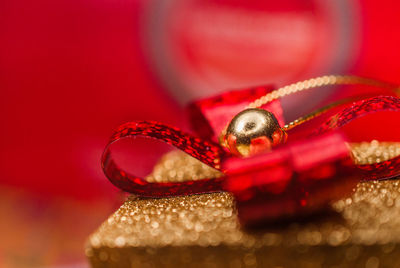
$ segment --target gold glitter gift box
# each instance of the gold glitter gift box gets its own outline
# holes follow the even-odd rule
[[[311,218],[275,225],[266,226],[262,229],[246,230],[240,227],[233,197],[228,193],[217,193],[157,199],[142,199],[131,197],[90,236],[85,253],[93,267],[369,267],[400,267],[400,181],[395,180],[363,182],[359,183],[351,197],[333,203],[331,211]],[[220,176],[219,172],[180,152],[175,151],[164,156],[147,179],[151,181],[181,181],[185,178],[199,179],[212,176]],[[353,144],[352,149],[355,161],[359,163],[372,163],[382,161],[400,155],[400,143],[379,143],[375,141],[371,143]]]

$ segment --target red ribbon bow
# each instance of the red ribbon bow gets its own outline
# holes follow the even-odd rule
[[[127,123],[119,127],[112,137],[104,152],[102,159],[102,166],[105,174],[112,183],[124,191],[145,197],[161,197],[205,193],[220,191],[229,191],[235,196],[239,217],[244,224],[251,224],[263,220],[268,220],[297,215],[302,215],[317,211],[333,201],[343,197],[352,190],[359,179],[387,179],[400,175],[400,157],[369,165],[355,165],[351,158],[344,134],[338,129],[354,120],[368,114],[383,111],[400,111],[400,99],[392,96],[378,96],[365,99],[350,104],[314,130],[308,131],[307,138],[291,140],[270,152],[247,158],[239,158],[232,155],[217,143],[218,136],[229,121],[252,101],[272,91],[272,87],[260,87],[231,92],[195,102],[189,106],[189,114],[197,137],[170,126],[155,122],[143,121]],[[142,178],[127,173],[120,169],[111,156],[110,145],[121,139],[137,137],[153,138],[172,145],[204,163],[223,172],[226,176],[194,181],[155,183],[148,182]],[[261,107],[274,113],[280,124],[284,124],[283,112],[279,101],[275,100]]]

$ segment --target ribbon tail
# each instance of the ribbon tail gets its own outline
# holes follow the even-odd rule
[[[335,129],[339,129],[345,125],[351,123],[352,121],[372,113],[389,111],[400,112],[400,98],[391,96],[378,96],[355,102],[332,117],[327,121],[315,132],[311,135],[320,135]],[[392,178],[400,176],[400,156],[388,160],[373,164],[355,165],[364,173],[363,180],[379,180]]]

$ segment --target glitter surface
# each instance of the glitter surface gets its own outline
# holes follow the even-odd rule
[[[256,230],[245,230],[238,224],[234,198],[228,193],[216,193],[158,199],[139,199],[131,197],[107,220],[99,228],[89,239],[86,253],[93,267],[268,267],[272,266],[293,267],[319,267],[323,266],[358,267],[400,267],[400,180],[388,180],[386,181],[369,181],[359,183],[351,198],[344,199],[332,204],[332,210],[321,215],[288,223],[281,223]],[[380,143],[374,142],[370,144],[352,144],[352,150],[358,163],[370,162],[364,157],[376,157],[380,154],[399,152],[400,143]],[[159,165],[159,172],[177,176],[169,171],[176,169],[175,164],[190,161],[195,166],[199,163],[184,159],[184,154],[173,152],[164,158]],[[201,179],[201,169],[194,169],[185,172],[196,172]],[[157,168],[148,179],[154,179]],[[170,180],[173,176],[165,178]]]

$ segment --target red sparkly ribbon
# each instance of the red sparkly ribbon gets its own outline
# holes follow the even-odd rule
[[[236,114],[253,101],[271,91],[273,87],[261,87],[226,93],[218,96],[199,101],[191,105],[189,110],[194,127],[201,139],[176,128],[159,123],[144,121],[127,123],[119,127],[112,137],[102,157],[102,167],[109,180],[122,190],[144,197],[160,197],[224,191],[232,192],[236,199],[240,219],[245,223],[251,224],[259,221],[314,212],[332,201],[342,197],[352,189],[359,180],[361,175],[369,179],[385,179],[400,175],[400,157],[371,165],[353,165],[345,139],[338,129],[354,120],[371,113],[386,111],[400,111],[400,99],[392,96],[377,96],[352,103],[333,116],[310,134],[309,138],[290,142],[279,147],[268,153],[246,158],[238,158],[230,154],[217,143],[217,136],[231,119]],[[145,179],[129,174],[118,167],[112,157],[110,145],[124,138],[135,138],[138,137],[150,138],[162,141],[175,147],[206,164],[224,172],[225,177],[179,182],[149,183]],[[274,101],[261,108],[267,109],[275,114],[280,124],[284,124],[280,101]]]
[[[219,164],[219,160],[225,153],[220,146],[212,142],[200,139],[182,131],[176,128],[155,122],[145,122],[135,122],[127,123],[119,127],[112,137],[102,157],[102,165],[104,172],[111,182],[122,190],[141,196],[152,197],[160,197],[176,195],[182,195],[220,191],[222,190],[221,183],[223,179],[206,179],[195,181],[190,181],[171,183],[149,183],[144,179],[127,173],[119,168],[111,156],[110,145],[119,140],[125,138],[145,137],[159,140],[176,147],[210,166],[216,168]]]
[[[400,98],[392,96],[377,96],[355,102],[344,109],[332,117],[319,128],[313,135],[320,135],[342,127],[352,121],[372,113],[389,111],[400,112]],[[373,180],[386,179],[396,177],[400,175],[400,156],[389,160],[374,164],[362,165],[358,165],[356,166],[364,172],[364,179]]]

